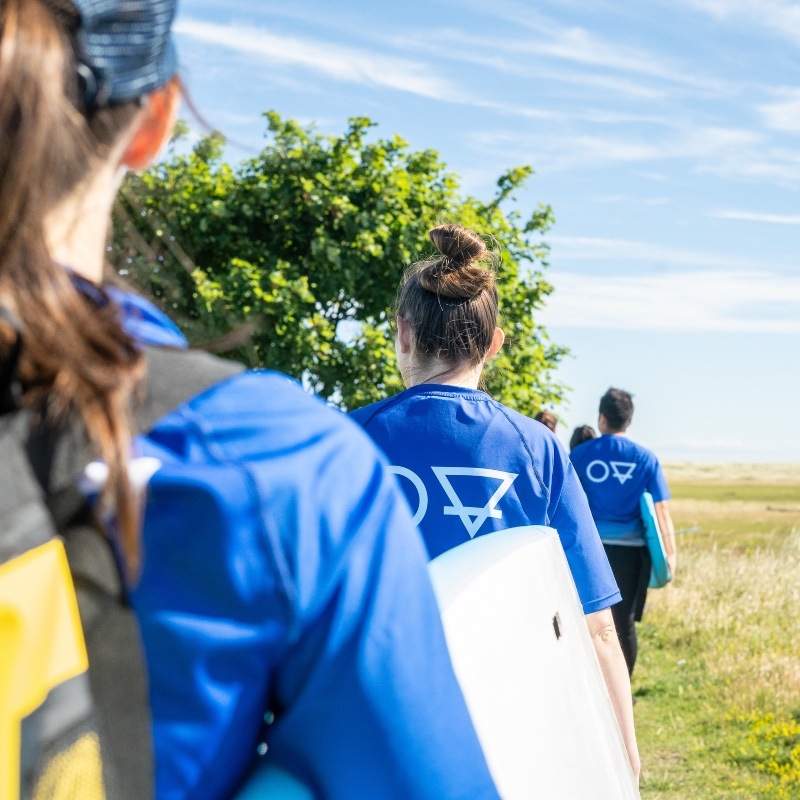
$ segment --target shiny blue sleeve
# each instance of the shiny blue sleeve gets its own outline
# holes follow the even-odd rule
[[[404,500],[373,445],[356,427],[343,418],[325,456],[318,461],[308,502],[314,503],[319,521],[282,537],[296,591],[296,614],[285,652],[275,672],[272,699],[276,720],[267,738],[270,756],[306,781],[322,797],[342,800],[392,798],[493,798],[497,796],[449,660],[438,611],[427,574],[427,557]]]
[[[149,660],[160,797],[211,800],[228,797],[254,759],[261,734],[267,745],[267,757],[295,774],[325,800],[498,798],[450,662],[438,610],[428,576],[425,550],[404,499],[377,449],[357,426],[280,375],[249,372],[213,389],[162,420],[142,447],[163,464],[150,483],[144,573],[134,596]],[[275,722],[260,733],[265,713]]]
[[[658,460],[654,458],[654,463],[652,472],[652,476],[648,484],[647,489],[653,497],[653,501],[657,503],[670,499],[671,495],[664,475],[660,464]]]
[[[587,499],[576,472],[566,453],[552,436],[551,470],[549,524],[558,531],[585,615],[602,610],[620,601],[621,597],[590,510]]]

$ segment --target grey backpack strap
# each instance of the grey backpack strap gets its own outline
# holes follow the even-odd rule
[[[154,776],[147,678],[137,621],[128,603],[124,584],[110,544],[94,522],[94,512],[77,488],[76,466],[88,463],[80,432],[65,431],[55,439],[59,443],[51,461],[48,503],[60,529],[64,531],[65,544],[78,599],[90,663],[89,676],[104,747],[104,773],[109,800],[145,800],[154,796]],[[212,386],[242,371],[242,367],[196,351],[151,348],[146,351],[147,375],[144,398],[136,417],[139,430],[147,431],[163,416]]]
[[[136,414],[137,428],[143,432],[149,431],[157,421],[192,398],[215,385],[241,373],[245,369],[242,365],[221,359],[202,351],[152,347],[146,350],[147,374],[144,397]]]
[[[92,508],[77,486],[86,465],[94,456],[81,421],[72,413],[55,425],[26,411],[12,411],[14,396],[5,391],[0,398],[4,413],[0,412],[0,497],[0,564],[59,533],[63,538],[77,597],[90,665],[88,676],[93,711],[89,711],[100,738],[104,781],[107,800],[151,800],[154,796],[154,772],[147,678],[137,621],[128,603],[126,590],[111,544],[98,525]],[[148,371],[143,400],[136,418],[139,431],[149,431],[156,421],[196,395],[242,371],[242,367],[201,352],[153,348],[146,351]],[[41,752],[59,748],[75,724],[54,742],[39,735],[49,727],[38,724],[41,718],[53,719],[52,703],[66,698],[54,697],[34,716],[35,730],[23,739],[31,741],[31,762],[42,762]],[[35,779],[36,767],[31,766],[30,784]]]

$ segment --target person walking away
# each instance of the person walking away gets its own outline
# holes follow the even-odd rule
[[[634,409],[632,394],[620,389],[610,388],[600,400],[598,426],[601,436],[579,445],[571,452],[570,457],[588,499],[589,505],[623,599],[611,608],[628,669],[632,675],[638,652],[636,625],[642,619],[652,562],[644,538],[644,529],[639,506],[642,493],[649,492],[652,496],[672,578],[676,575],[677,557],[674,529],[668,505],[670,494],[658,459],[654,453],[629,439],[625,433],[632,422]]]
[[[558,531],[583,607],[590,633],[634,771],[638,777],[639,763],[633,720],[629,679],[609,609],[620,597],[577,477],[562,446],[548,428],[494,400],[480,388],[484,366],[501,348],[505,337],[498,325],[498,293],[493,266],[495,257],[476,233],[457,224],[434,227],[428,234],[439,255],[408,267],[400,286],[397,303],[396,351],[406,391],[350,413],[388,456],[412,506],[431,559],[477,536],[520,525],[549,525]]]
[[[583,425],[575,428],[571,436],[569,443],[569,448],[570,452],[575,449],[579,445],[587,441],[597,438],[597,434],[594,428],[588,425]]]
[[[558,418],[552,411],[546,410],[540,410],[534,417],[534,419],[544,425],[554,433],[556,433]]]

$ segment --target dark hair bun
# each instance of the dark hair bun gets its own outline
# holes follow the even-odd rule
[[[445,224],[429,230],[429,238],[441,254],[441,258],[424,264],[418,274],[419,284],[425,289],[440,296],[457,300],[473,299],[494,286],[494,273],[480,264],[490,252],[481,237],[469,229],[455,224]]]
[[[446,224],[434,228],[429,231],[429,238],[445,259],[458,266],[464,265],[486,254],[487,248],[482,238],[472,231],[462,226],[454,224]]]

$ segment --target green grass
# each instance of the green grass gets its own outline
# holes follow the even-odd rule
[[[800,486],[709,483],[705,484],[675,484],[672,508],[677,528],[699,526],[700,532],[679,536],[679,563],[677,581],[664,589],[650,592],[644,619],[639,627],[640,653],[633,681],[637,729],[643,765],[642,800],[788,800],[800,798],[800,532]],[[797,511],[770,511],[770,506],[798,503]]]

